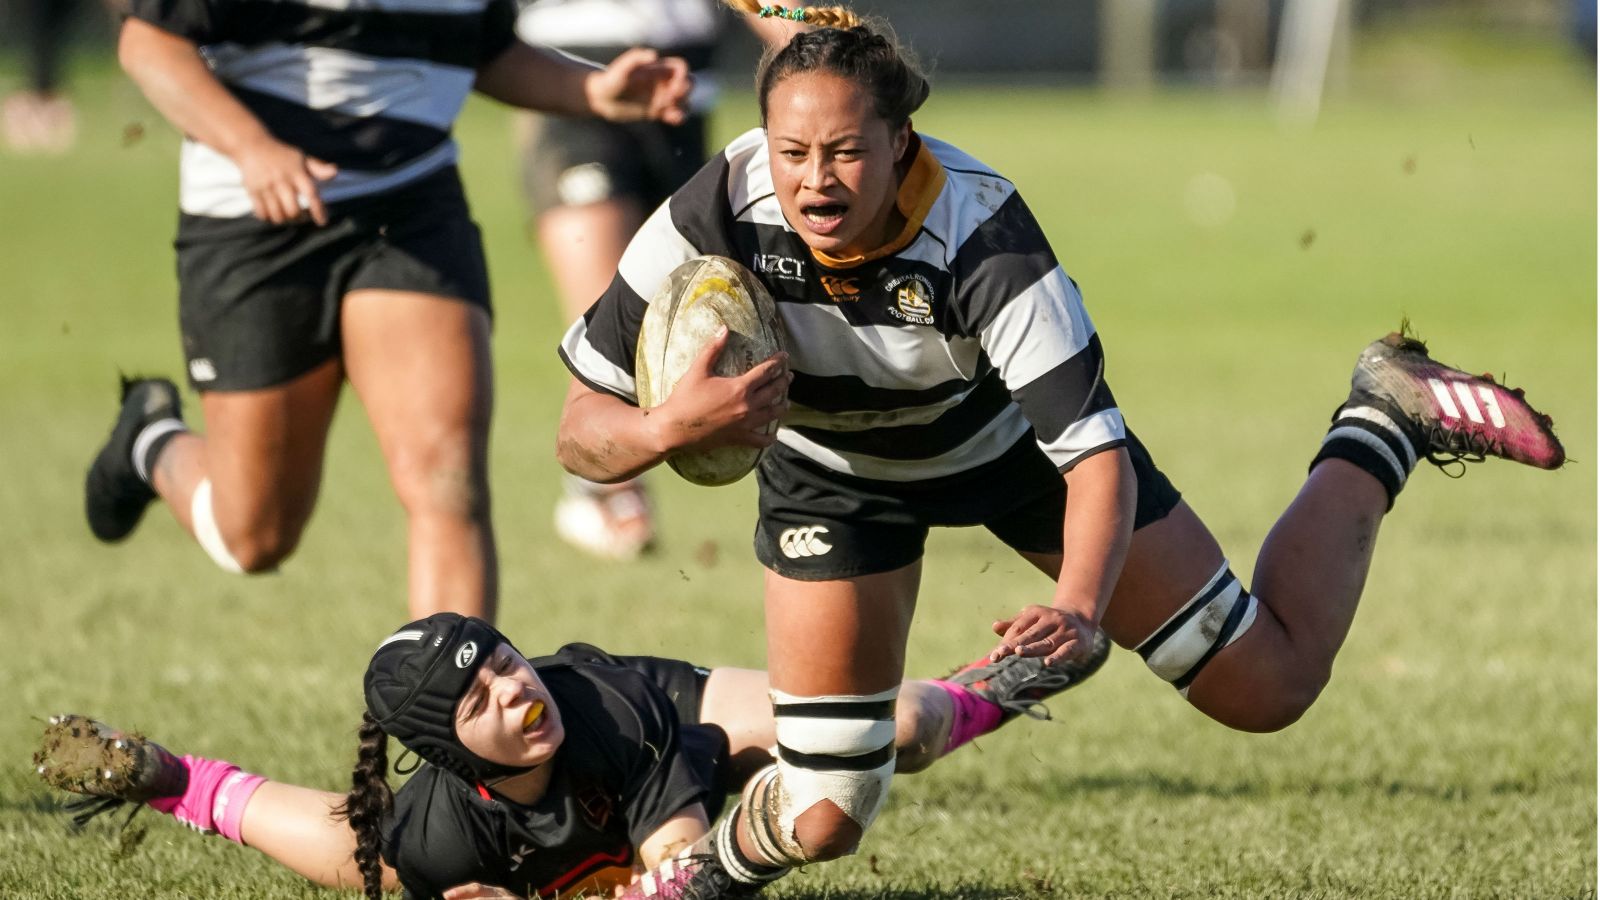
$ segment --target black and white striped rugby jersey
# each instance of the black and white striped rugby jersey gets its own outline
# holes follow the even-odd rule
[[[1075,284],[1060,267],[1044,235],[1012,183],[953,146],[922,135],[913,139],[914,158],[897,197],[907,227],[893,243],[863,258],[842,261],[813,253],[786,223],[773,190],[764,132],[757,128],[735,140],[650,217],[628,247],[610,288],[567,333],[559,351],[570,370],[589,387],[635,402],[634,347],[647,302],[674,266],[698,254],[715,254],[739,260],[754,271],[777,300],[795,376],[779,441],[828,469],[882,481],[912,481],[949,475],[994,460],[1032,430],[1040,447],[1063,472],[1093,453],[1124,445],[1128,433],[1104,377],[1102,348]]]
[[[475,80],[477,69],[504,51],[515,39],[515,0],[131,0],[131,15],[197,44],[216,78],[280,140],[339,167],[339,174],[321,187],[324,201],[337,202],[399,188],[454,163],[458,152],[450,130]],[[181,153],[180,208],[191,215],[234,218],[250,215],[252,209],[237,166],[228,157],[192,139],[185,139]]]
[[[723,27],[736,15],[718,0],[520,0],[521,11],[517,24],[518,35],[529,43],[556,47],[597,63],[608,63],[627,48],[638,46],[650,47],[684,59],[696,76],[687,105],[694,112],[706,112],[714,105],[719,89],[717,73],[711,68]]]
[[[564,48],[649,46],[658,49],[684,48],[715,45],[725,21],[733,14],[721,6],[720,0],[520,0],[521,12],[517,27],[523,39],[529,42]]]

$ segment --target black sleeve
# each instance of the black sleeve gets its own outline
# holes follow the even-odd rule
[[[394,811],[385,827],[381,857],[394,868],[409,897],[432,898],[455,886],[485,880],[487,872],[496,871],[481,856],[505,844],[496,830],[494,817],[475,814],[465,797],[456,796],[465,786],[452,776],[425,767],[396,793]]]
[[[484,66],[492,62],[509,48],[517,39],[515,28],[518,12],[516,0],[491,0],[485,8],[480,48],[479,66]]]
[[[636,849],[667,821],[703,799],[708,791],[705,781],[694,769],[680,742],[678,717],[666,696],[657,688],[640,677],[639,684],[648,688],[639,694],[643,701],[636,710],[640,727],[636,751],[624,786],[623,799],[631,841]]]
[[[212,3],[207,0],[131,0],[129,11],[130,15],[170,33],[187,39],[197,44],[211,43],[216,33],[216,18]]]

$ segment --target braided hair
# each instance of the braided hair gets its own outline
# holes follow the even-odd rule
[[[886,22],[865,20],[846,7],[787,7],[764,5],[758,0],[723,0],[732,9],[765,18],[774,17],[803,22],[817,28],[794,35],[784,47],[767,51],[756,72],[756,86],[762,123],[766,123],[769,92],[790,75],[813,71],[827,72],[857,84],[872,96],[876,115],[898,129],[928,98],[929,83],[912,55],[897,44]]]
[[[370,712],[364,712],[362,723],[358,732],[360,741],[356,765],[352,772],[352,785],[344,803],[334,812],[348,821],[357,838],[357,845],[354,856],[363,879],[365,896],[371,900],[382,900],[382,863],[380,853],[380,830],[393,805],[393,793],[387,781],[387,735]]]
[[[424,761],[467,780],[481,782],[529,771],[531,767],[504,765],[481,757],[461,744],[456,731],[456,705],[496,647],[511,643],[487,621],[453,613],[438,613],[405,626],[378,645],[362,682],[366,706],[359,732],[360,744],[350,792],[335,814],[346,819],[357,837],[355,857],[368,899],[379,900],[382,894],[381,831],[395,801],[387,779],[388,760],[387,741],[391,736]]]

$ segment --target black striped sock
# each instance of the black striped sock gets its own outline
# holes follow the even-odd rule
[[[1310,468],[1314,468],[1325,459],[1337,458],[1357,466],[1378,480],[1388,495],[1388,509],[1392,509],[1395,499],[1418,461],[1426,453],[1426,442],[1409,420],[1389,403],[1376,397],[1354,397],[1335,413],[1332,423]]]

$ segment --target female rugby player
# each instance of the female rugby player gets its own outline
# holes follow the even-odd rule
[[[410,607],[416,615],[447,608],[492,617],[498,585],[488,496],[487,445],[492,403],[489,288],[482,249],[457,176],[452,124],[472,89],[513,106],[618,119],[681,120],[689,82],[683,60],[658,60],[653,50],[629,50],[604,69],[517,40],[515,0],[364,0],[360,2],[213,0],[134,0],[120,36],[121,63],[160,112],[183,133],[177,242],[180,326],[190,382],[200,392],[207,434],[191,433],[182,420],[177,387],[165,379],[124,380],[121,413],[86,477],[86,512],[93,534],[107,542],[125,539],[158,494],[216,564],[232,572],[270,571],[294,549],[315,505],[328,429],[345,380],[353,384],[372,423],[409,523]]]
[[[894,734],[874,713],[899,684],[929,526],[984,525],[1055,582],[1051,596],[992,626],[1001,639],[984,663],[1040,668],[1081,654],[1100,625],[1207,715],[1237,730],[1272,731],[1294,722],[1321,692],[1354,614],[1381,521],[1418,461],[1498,456],[1549,469],[1565,459],[1548,421],[1513,391],[1431,361],[1421,343],[1396,333],[1367,347],[1301,490],[1260,548],[1252,595],[1230,569],[1216,541],[1127,427],[1107,382],[1102,340],[1014,183],[974,158],[911,127],[929,85],[889,38],[841,8],[791,10],[729,0],[746,11],[802,18],[816,27],[765,60],[756,78],[762,126],[738,138],[650,218],[625,253],[613,284],[565,336],[560,353],[573,374],[557,447],[567,470],[597,482],[633,478],[684,447],[762,446],[755,553],[766,568],[766,628],[779,760],[745,792],[735,843],[719,844],[728,871],[752,884],[787,867],[851,852],[881,806],[893,772]],[[776,299],[789,351],[737,378],[711,377],[712,345],[661,407],[636,407],[633,350],[647,299],[679,263],[704,253],[747,263]]]
[[[145,803],[195,828],[253,847],[320,885],[362,886],[372,898],[398,883],[416,897],[561,896],[627,885],[639,866],[656,869],[631,889],[653,897],[713,896],[730,885],[711,853],[682,852],[705,839],[725,796],[768,762],[776,734],[767,709],[765,673],[646,657],[614,657],[582,643],[530,662],[499,632],[483,621],[444,612],[406,626],[379,645],[365,676],[366,710],[352,789],[348,797],[263,779],[227,762],[172,754],[153,742],[78,716],[53,717],[34,765],[49,784],[92,797],[76,804],[79,824],[124,802]],[[1033,687],[990,683],[978,691],[944,681],[919,681],[901,686],[896,739],[900,771],[920,771],[941,756],[1023,712],[1038,713]],[[427,763],[395,794],[387,785],[387,742],[391,736]],[[1110,648],[1103,641],[1092,661],[1053,686],[1059,691],[1090,676]]]

